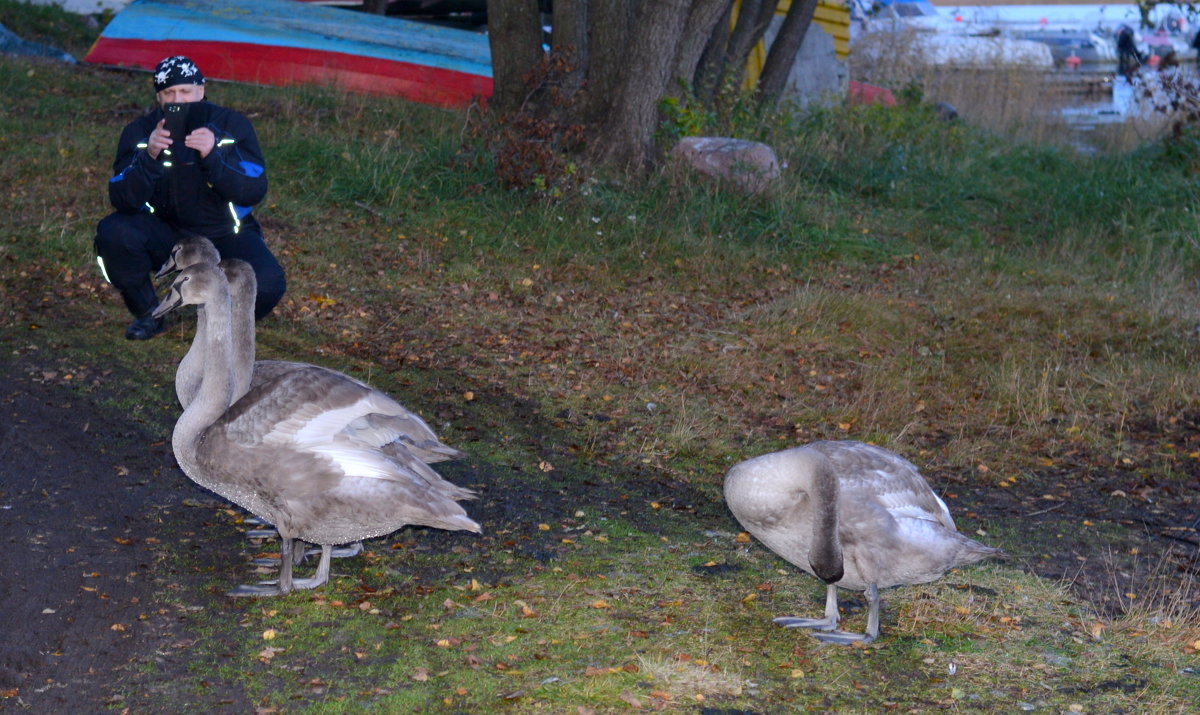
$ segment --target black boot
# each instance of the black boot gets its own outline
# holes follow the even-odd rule
[[[121,293],[127,307],[133,315],[140,316],[131,323],[126,330],[125,337],[130,340],[148,340],[164,330],[164,319],[156,319],[151,316],[158,305],[158,298],[153,289],[153,285],[147,278],[143,284],[132,290],[122,290]]]
[[[156,319],[148,312],[147,314],[133,321],[127,328],[125,335],[126,339],[133,340],[149,340],[164,330],[164,320],[160,318]]]

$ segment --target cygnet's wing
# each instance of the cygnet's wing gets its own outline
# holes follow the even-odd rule
[[[814,443],[809,446],[825,455],[839,475],[843,503],[873,501],[895,518],[913,518],[936,522],[953,531],[956,527],[947,506],[932,490],[915,465],[895,453],[877,446],[855,441],[827,441]]]

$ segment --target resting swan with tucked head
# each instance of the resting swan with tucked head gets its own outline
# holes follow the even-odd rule
[[[774,619],[781,626],[809,628],[820,641],[844,644],[875,641],[879,634],[880,588],[934,581],[948,570],[994,556],[1003,556],[1003,552],[960,535],[944,502],[931,489],[914,465],[889,450],[855,441],[824,441],[756,457],[737,464],[727,474],[723,488],[728,506],[741,525],[777,555],[827,583],[825,615],[819,619],[784,617]],[[840,587],[866,592],[869,608],[866,632],[861,634],[837,630],[839,620],[836,587]]]
[[[183,304],[204,305],[202,377],[196,392],[176,424],[172,437],[173,452],[188,477],[276,526],[281,538],[281,566],[278,587],[242,586],[231,595],[275,595],[297,588],[314,588],[328,581],[331,546],[383,535],[410,524],[479,532],[480,528],[455,501],[474,497],[472,493],[447,482],[410,453],[405,460],[344,434],[340,420],[329,418],[327,393],[315,367],[293,370],[256,385],[231,407],[235,373],[233,349],[232,301],[225,273],[210,263],[199,263],[182,271],[154,315],[158,318]],[[323,554],[314,579],[292,580],[293,542],[298,539],[321,545]]]
[[[257,290],[254,272],[248,264],[239,260],[220,261],[219,253],[209,239],[192,235],[177,242],[156,278],[198,263],[219,264],[228,280],[233,302],[233,344],[235,371],[232,401],[235,402],[251,388],[295,370],[309,371],[312,380],[320,381],[331,396],[339,395],[344,401],[337,405],[338,415],[328,414],[325,419],[342,419],[342,432],[347,436],[374,447],[405,454],[410,453],[428,464],[465,457],[464,453],[442,443],[426,422],[390,397],[342,373],[305,363],[273,360],[255,360],[255,327],[253,309]],[[179,363],[175,381],[177,396],[181,405],[186,408],[199,387],[204,361],[204,309],[200,306],[193,345]]]

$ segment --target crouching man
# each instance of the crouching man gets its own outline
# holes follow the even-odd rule
[[[150,315],[159,303],[150,277],[167,259],[176,241],[189,235],[209,237],[223,258],[239,258],[251,264],[257,277],[256,320],[268,315],[287,290],[284,270],[269,249],[251,209],[263,199],[268,188],[264,160],[253,126],[244,115],[205,100],[205,78],[193,61],[180,55],[161,60],[152,76],[158,106],[125,127],[119,140],[108,196],[115,211],[98,223],[95,245],[99,263],[106,279],[116,287],[134,318],[124,336],[132,340],[148,340],[163,330],[163,323]]]

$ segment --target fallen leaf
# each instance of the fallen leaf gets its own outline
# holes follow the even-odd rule
[[[258,653],[258,657],[264,662],[268,662],[279,653],[284,652],[284,648],[267,647]]]
[[[748,532],[739,532],[735,538],[736,543],[750,543],[752,539]]]
[[[619,698],[635,709],[640,709],[642,705],[640,700],[628,690],[624,690],[620,695]]]
[[[265,640],[270,640],[274,639],[277,635],[277,631],[272,628],[265,630],[262,634],[262,638]]]
[[[602,600],[596,600],[591,603],[590,607],[597,609],[606,609],[611,607],[606,601]]]
[[[422,667],[415,670],[412,675],[412,679],[420,682],[424,682],[428,680],[430,676],[427,668]]]

